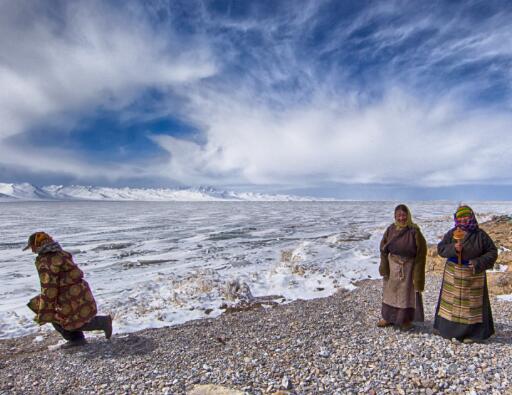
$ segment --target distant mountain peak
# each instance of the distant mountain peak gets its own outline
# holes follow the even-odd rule
[[[120,188],[74,185],[69,186],[53,185],[38,187],[28,183],[0,183],[0,201],[53,201],[57,200],[64,201],[310,201],[314,199],[288,195],[277,195],[248,192],[239,192],[218,190],[210,186],[171,188],[138,188],[126,187]]]

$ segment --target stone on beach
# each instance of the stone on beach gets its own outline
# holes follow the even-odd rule
[[[224,288],[224,296],[227,300],[232,301],[244,301],[248,302],[254,299],[251,291],[249,286],[245,282],[241,282],[237,279],[233,280],[227,282]]]
[[[186,395],[243,395],[245,392],[237,390],[218,385],[213,385],[210,384],[206,385],[195,385]]]
[[[48,394],[63,393],[104,394],[128,394],[137,393],[186,394],[195,391],[227,391],[223,392],[194,392],[208,394],[397,394],[501,394],[512,393],[512,303],[490,296],[497,333],[484,344],[465,344],[433,335],[432,322],[442,276],[430,273],[426,278],[426,287],[423,295],[426,322],[405,333],[392,327],[377,328],[376,323],[380,317],[382,284],[380,280],[365,280],[358,283],[354,291],[340,290],[331,296],[312,300],[298,300],[285,304],[272,304],[273,298],[252,298],[250,303],[266,301],[271,308],[249,309],[174,326],[116,335],[109,342],[100,337],[89,337],[89,344],[73,350],[49,352],[47,347],[61,340],[54,331],[43,331],[38,334],[43,340],[34,342],[36,335],[0,341],[0,394]],[[510,225],[508,220],[499,220],[499,247],[506,251],[508,239],[504,224]],[[234,295],[245,287],[238,283],[231,286]],[[510,272],[489,273],[500,275]]]
[[[505,393],[512,390],[512,330],[508,321],[512,313],[512,304],[491,298],[497,333],[485,344],[464,344],[447,340],[433,334],[431,324],[440,286],[440,277],[428,275],[424,297],[426,322],[406,334],[394,328],[376,328],[379,316],[382,287],[380,281],[366,280],[357,284],[358,288],[351,292],[342,290],[329,297],[306,301],[300,300],[266,309],[258,309],[222,315],[214,319],[203,319],[175,326],[118,335],[107,341],[100,337],[89,338],[89,344],[76,350],[48,352],[48,346],[60,340],[54,332],[44,333],[42,341],[32,342],[32,336],[0,341],[0,393],[30,394],[77,393],[92,394],[139,393],[186,394],[192,391],[221,390],[247,394],[312,394],[405,393],[409,394],[446,393]]]

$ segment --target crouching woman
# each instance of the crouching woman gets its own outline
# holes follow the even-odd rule
[[[41,325],[51,323],[67,342],[61,347],[65,348],[84,345],[86,341],[82,331],[103,330],[107,339],[112,336],[112,316],[96,316],[97,310],[96,303],[88,284],[83,277],[83,273],[73,261],[71,254],[65,251],[46,232],[37,232],[30,235],[27,245],[24,250],[31,249],[33,253],[37,254],[35,265],[39,275],[41,289],[41,293],[29,301],[28,306],[36,315],[34,320]]]
[[[380,244],[381,260],[379,271],[383,278],[382,318],[376,326],[383,327],[393,325],[399,326],[403,330],[411,330],[413,321],[423,321],[423,307],[421,293],[424,289],[426,253],[427,249],[426,241],[418,226],[412,222],[411,213],[407,206],[400,204],[395,208],[394,215],[395,222],[387,228]]]

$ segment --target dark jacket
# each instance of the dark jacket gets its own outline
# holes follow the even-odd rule
[[[388,255],[389,253],[414,258],[413,281],[414,289],[419,292],[424,291],[425,275],[425,270],[427,247],[426,241],[419,228],[415,226],[409,226],[405,229],[401,230],[397,230],[395,225],[393,224],[386,229],[380,244],[381,260],[379,268],[379,273],[384,277],[388,277],[390,272]]]
[[[463,246],[461,259],[468,260],[474,265],[475,273],[481,273],[481,272],[492,268],[497,259],[497,249],[494,243],[487,233],[479,228],[474,231],[466,234],[462,242]],[[437,247],[439,255],[446,258],[457,258],[457,254],[455,248],[455,241],[453,238],[453,229],[445,234],[442,240]]]

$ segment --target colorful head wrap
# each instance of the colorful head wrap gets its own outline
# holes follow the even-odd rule
[[[471,208],[467,206],[463,205],[461,206],[459,206],[455,214],[455,218],[469,217],[474,216],[474,214]]]
[[[475,215],[473,211],[469,206],[465,205],[460,205],[454,215],[454,220],[455,224],[454,229],[459,228],[467,232],[475,231],[478,227],[478,223],[476,219]],[[465,223],[461,223],[461,218],[469,218],[469,222]]]
[[[51,236],[44,232],[40,231],[41,232],[36,232],[30,235],[27,244],[23,249],[24,251],[28,249],[33,247],[36,252],[46,245],[54,243],[54,241]]]

